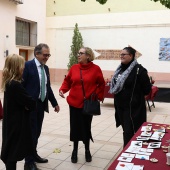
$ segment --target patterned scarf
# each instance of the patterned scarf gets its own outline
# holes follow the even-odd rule
[[[115,72],[113,78],[112,76],[110,91],[109,89],[109,93],[114,94],[116,94],[121,91],[124,85],[125,81],[131,72],[132,70],[135,66],[136,65],[138,64],[136,60],[134,60],[130,65],[122,74],[120,78],[118,78],[116,84],[114,79],[117,78],[121,70],[121,64],[119,65]]]

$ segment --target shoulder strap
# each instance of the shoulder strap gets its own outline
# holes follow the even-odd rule
[[[82,70],[80,68],[80,75],[82,87],[84,99],[86,99],[85,95],[84,84],[82,76]]]

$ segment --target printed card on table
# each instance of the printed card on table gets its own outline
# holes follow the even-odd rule
[[[136,154],[135,157],[136,158],[143,160],[149,160],[149,156],[148,155],[144,155]]]
[[[150,137],[143,136],[139,136],[135,138],[138,140],[136,141],[146,141],[150,139]]]
[[[141,131],[151,131],[152,127],[153,126],[142,126]]]
[[[132,170],[134,163],[133,163],[119,162],[116,167],[115,170]]]
[[[142,152],[146,152],[153,153],[154,150],[152,149],[145,148],[141,148],[140,151]]]
[[[151,142],[150,144],[149,142],[148,148],[160,148],[161,144],[161,142]]]
[[[145,165],[134,165],[132,169],[133,170],[143,170],[144,166]]]
[[[140,148],[139,147],[135,147],[129,146],[131,147],[127,148],[128,149],[124,152],[133,153],[134,153],[134,154],[139,152]]]
[[[152,135],[152,132],[143,131],[141,134],[141,136],[147,136],[148,137]]]
[[[139,151],[137,154],[143,155],[147,155],[149,156],[153,153],[147,152],[143,152]]]
[[[120,156],[133,158],[135,157],[135,154],[127,153],[122,153]]]
[[[133,158],[128,157],[124,157],[120,156],[117,160],[125,162],[132,162],[132,160]]]
[[[155,132],[165,132],[165,128],[163,127],[159,129],[154,129]]]
[[[161,141],[161,140],[165,134],[166,133],[160,132],[154,132],[152,136],[149,138],[153,140],[157,140]]]
[[[131,145],[129,146],[136,147],[140,147],[141,148],[142,147],[142,143],[144,142],[140,141],[131,141]]]

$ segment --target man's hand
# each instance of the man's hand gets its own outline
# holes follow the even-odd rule
[[[58,105],[54,107],[54,111],[58,113],[60,110],[60,109],[59,105]]]

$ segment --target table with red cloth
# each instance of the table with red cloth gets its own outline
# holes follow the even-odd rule
[[[134,165],[144,165],[144,170],[170,170],[170,165],[169,167],[166,163],[167,159],[166,158],[166,153],[162,151],[166,149],[164,149],[162,147],[158,148],[155,148],[153,152],[150,156],[149,158],[154,158],[158,159],[158,162],[154,163],[149,160],[143,160],[135,158],[134,157],[131,163],[134,163]],[[166,128],[166,132],[164,136],[161,141],[161,146],[166,146],[170,145],[170,130],[165,127],[170,127],[170,125],[166,124],[162,124],[154,123],[144,122],[143,124],[129,142],[118,156],[115,160],[110,166],[108,169],[109,170],[115,170],[116,167],[119,161],[117,160],[120,155],[130,146],[131,142],[132,141],[136,141],[136,137],[140,135],[142,131],[141,130],[142,126],[147,126],[147,124],[152,124],[152,131],[153,133],[153,129],[159,129],[160,127],[164,127]],[[143,145],[142,148],[147,148],[147,146],[145,145]],[[149,140],[149,142],[153,142],[153,140]]]
[[[0,118],[1,120],[3,116],[3,112],[1,100],[0,101]]]
[[[105,85],[104,96],[104,98],[114,98],[114,94],[110,94],[108,91],[110,90],[110,85]],[[103,99],[103,101],[104,101],[104,100]]]

